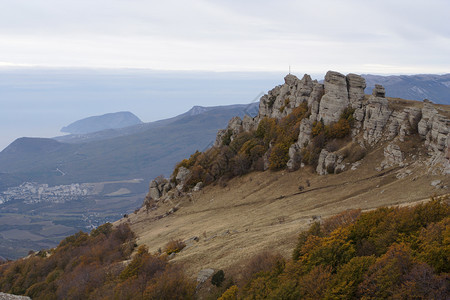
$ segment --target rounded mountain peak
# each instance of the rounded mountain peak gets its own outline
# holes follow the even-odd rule
[[[130,112],[127,111],[123,112],[110,113],[98,116],[93,116],[76,121],[67,126],[62,128],[60,132],[64,132],[74,134],[83,134],[95,132],[110,129],[116,129],[141,124],[142,122],[137,116]]]

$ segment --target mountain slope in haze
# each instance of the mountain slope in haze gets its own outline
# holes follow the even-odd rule
[[[429,74],[417,75],[385,76],[365,74],[361,76],[365,78],[367,84],[366,93],[370,93],[376,84],[380,84],[385,87],[387,96],[414,100],[420,100],[427,99],[440,104],[450,104],[450,74],[440,75],[433,75]]]
[[[257,115],[257,103],[246,105],[237,105],[217,106],[211,107],[195,106],[188,111],[175,117],[136,125],[122,128],[105,130],[83,134],[73,134],[56,137],[54,139],[61,142],[68,143],[83,143],[108,139],[128,135],[140,133],[151,129],[155,129],[172,123],[183,118],[209,112],[209,111],[223,109],[223,110],[238,109],[236,110],[243,109],[248,115]]]
[[[78,135],[72,138],[71,143],[64,143],[53,139],[23,138],[16,140],[0,153],[0,170],[4,173],[8,173],[25,180],[51,184],[68,184],[76,182],[95,182],[136,178],[143,178],[148,181],[161,174],[168,175],[177,161],[195,151],[204,149],[211,145],[215,138],[217,130],[225,126],[230,118],[236,115],[243,116],[258,104],[251,105],[237,105],[196,109],[182,115],[166,120],[119,129],[115,131],[102,131],[89,136]]]
[[[137,116],[130,112],[117,112],[115,113],[110,113],[98,116],[93,116],[76,121],[62,128],[60,132],[64,132],[74,134],[82,134],[100,131],[102,130],[111,129],[121,128],[139,124],[143,123]]]

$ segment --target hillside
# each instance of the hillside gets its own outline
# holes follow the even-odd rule
[[[155,251],[171,239],[187,240],[197,237],[201,240],[174,257],[174,261],[186,264],[191,275],[205,268],[219,269],[229,267],[264,249],[271,249],[287,255],[295,242],[295,235],[313,221],[351,208],[369,210],[385,205],[408,205],[426,200],[433,194],[446,195],[450,185],[448,155],[449,120],[450,106],[385,97],[384,87],[377,85],[371,95],[364,95],[366,84],[362,77],[352,74],[346,76],[329,71],[324,84],[313,81],[306,75],[300,80],[292,75],[286,76],[284,84],[276,87],[261,98],[258,117],[231,118],[227,128],[218,132],[215,147],[202,153],[197,153],[178,164],[170,180],[157,179],[151,183],[145,206],[138,212],[121,221],[129,223],[138,236],[138,241]]]
[[[260,99],[258,116],[233,117],[225,129],[219,130],[213,147],[195,153],[177,164],[170,178],[159,176],[150,182],[149,191],[142,207],[111,225],[106,224],[88,233],[79,233],[65,239],[53,250],[31,254],[29,258],[0,266],[4,276],[0,286],[3,291],[28,295],[42,300],[50,294],[57,299],[90,297],[154,299],[166,298],[231,299],[264,298],[283,299],[312,298],[375,299],[392,297],[445,299],[449,295],[448,274],[448,234],[450,185],[449,142],[450,106],[386,97],[384,87],[376,85],[371,95],[364,95],[366,81],[355,74],[344,75],[330,71],[322,84],[305,75],[301,80],[292,75],[286,76],[284,84],[277,86]],[[74,289],[73,279],[80,283]]]
[[[139,178],[143,178],[147,181],[161,174],[169,175],[177,161],[195,151],[204,149],[214,140],[217,130],[225,125],[229,118],[236,115],[243,116],[248,108],[247,104],[207,108],[198,113],[189,112],[171,119],[128,127],[123,129],[109,130],[86,135],[71,135],[59,139],[21,138],[15,141],[0,153],[0,170],[4,173],[8,173],[25,181],[34,181],[51,185],[81,182],[96,182]],[[57,169],[63,172],[63,177]]]

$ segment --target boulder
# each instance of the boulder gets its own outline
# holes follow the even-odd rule
[[[376,84],[373,90],[372,89],[372,94],[374,97],[385,98],[385,89],[382,85]]]
[[[157,187],[153,187],[152,189],[152,186],[149,190],[149,196],[153,199],[158,201],[161,196],[161,194]]]
[[[21,296],[10,294],[0,292],[0,300],[31,300],[31,298],[27,296]]]
[[[197,276],[197,281],[198,283],[202,283],[204,282],[214,274],[214,269],[204,269],[200,271],[199,272]]]
[[[180,167],[177,174],[176,179],[177,182],[182,184],[186,183],[191,173],[192,172],[188,169],[184,167]]]
[[[204,187],[203,182],[199,182],[194,186],[193,190],[194,192],[196,191],[200,191],[203,187],[203,185]]]
[[[319,156],[319,159],[316,171],[319,175],[324,175],[329,174],[338,173],[342,172],[345,168],[345,164],[343,164],[343,156],[339,155],[335,154],[337,153],[327,151],[326,149],[322,149],[322,150]]]
[[[298,79],[295,75],[289,74],[285,76],[284,80],[286,85],[291,86],[295,85],[297,83]]]
[[[150,182],[149,189],[149,195],[151,199],[157,200],[161,197],[161,193],[158,187],[158,182],[155,180],[154,180]]]
[[[387,145],[384,150],[384,159],[382,163],[381,162],[381,167],[382,169],[396,165],[404,166],[403,165],[404,156],[399,146],[391,143]]]

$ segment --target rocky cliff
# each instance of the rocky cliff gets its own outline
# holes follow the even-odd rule
[[[344,75],[330,70],[326,75],[322,84],[305,74],[301,80],[290,73],[284,79],[284,84],[277,86],[260,98],[258,115],[253,118],[247,115],[242,118],[234,117],[229,122],[227,128],[218,131],[214,147],[218,149],[234,140],[246,132],[255,132],[262,120],[268,118],[280,121],[291,115],[300,105],[307,108],[307,117],[302,118],[298,127],[298,138],[290,145],[288,153],[289,157],[285,166],[288,170],[294,170],[305,166],[303,157],[309,148],[318,151],[314,165],[316,172],[320,175],[343,172],[357,167],[365,155],[348,155],[352,152],[366,153],[380,149],[382,156],[376,167],[378,171],[395,166],[403,167],[410,165],[418,166],[433,174],[450,174],[449,162],[450,156],[449,148],[450,138],[449,128],[450,114],[448,106],[436,105],[426,99],[422,102],[399,99],[387,98],[384,87],[376,84],[370,96],[365,94],[366,83],[364,78],[355,74]],[[180,167],[170,180],[160,178],[151,183],[148,199],[172,198],[186,191],[185,186],[193,171],[188,168]],[[350,114],[351,124],[345,141],[335,142],[340,146],[317,146],[317,126],[332,128],[341,121],[343,114]],[[271,142],[264,157],[264,170],[269,167],[268,159],[274,147]],[[195,187],[196,191],[202,187],[201,182]]]
[[[306,102],[310,111],[309,118],[303,119],[300,125],[298,141],[291,145],[289,152],[290,159],[287,164],[288,169],[294,167],[293,161],[310,142],[312,127],[315,122],[321,122],[325,125],[333,124],[338,121],[343,111],[347,108],[352,108],[355,122],[352,129],[353,142],[366,149],[381,143],[385,144],[386,161],[399,162],[402,155],[400,149],[394,156],[392,149],[399,149],[398,145],[403,142],[406,136],[419,135],[429,155],[425,165],[431,168],[433,172],[450,173],[449,161],[450,157],[449,149],[450,137],[449,129],[450,121],[447,111],[427,100],[419,102],[385,98],[385,88],[376,84],[371,96],[365,95],[364,90],[366,86],[365,79],[359,75],[353,74],[344,75],[330,70],[326,75],[323,84],[311,79],[310,75],[305,75],[300,79],[290,73],[284,79],[285,83],[274,88],[260,99],[259,113],[254,119],[247,116],[242,119],[236,117],[230,120],[227,128],[218,132],[215,146],[221,146],[223,135],[232,131],[231,139],[239,133],[257,128],[260,121],[266,117],[280,119],[291,113],[294,108]],[[325,174],[332,169],[336,172],[343,171],[347,166],[342,165],[343,157],[337,153],[323,149],[320,155],[317,170],[318,174]]]

